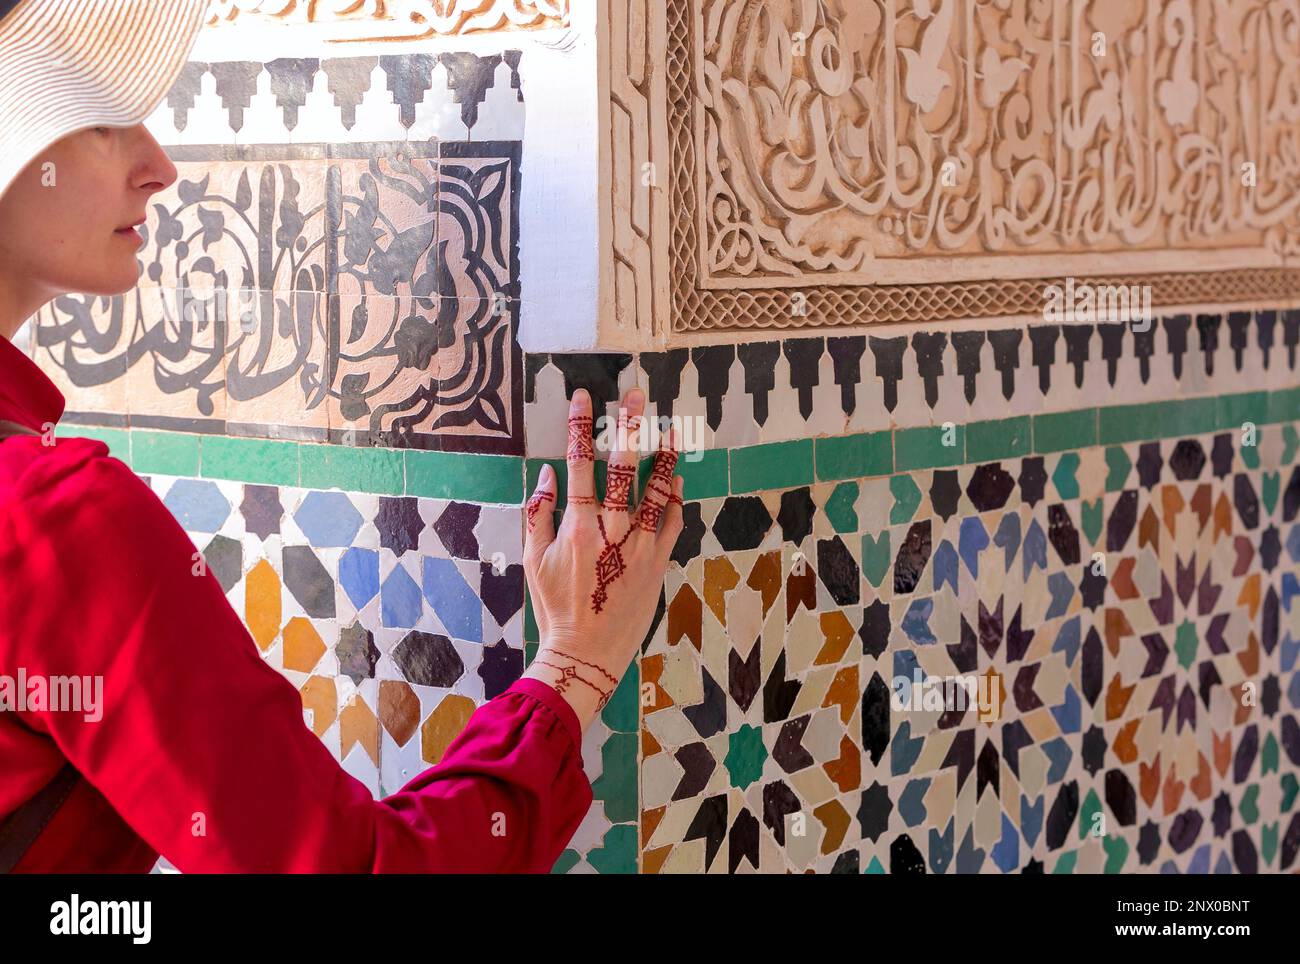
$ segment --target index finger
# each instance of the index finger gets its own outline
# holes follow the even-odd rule
[[[571,506],[589,507],[594,512],[595,503],[593,423],[591,397],[585,389],[577,389],[571,398],[568,421],[568,441],[566,453],[567,473],[567,502]]]

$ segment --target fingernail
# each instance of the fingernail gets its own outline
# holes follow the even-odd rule
[[[634,387],[629,392],[627,398],[628,404],[642,404],[645,398],[644,393],[639,387]]]
[[[549,463],[544,463],[539,473],[538,487],[548,487],[552,480],[555,471]]]
[[[572,401],[589,401],[590,397],[588,392],[582,388],[577,388],[572,395]]]

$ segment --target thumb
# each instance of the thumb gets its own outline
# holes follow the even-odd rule
[[[544,464],[540,471],[537,487],[525,506],[526,516],[525,558],[539,558],[555,539],[554,514],[556,491],[556,478],[554,470],[549,464]]]

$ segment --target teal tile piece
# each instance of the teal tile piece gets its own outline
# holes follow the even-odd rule
[[[893,470],[892,432],[883,431],[874,433],[863,433],[847,436],[818,438],[815,443],[816,470],[818,481],[835,481],[889,475]]]
[[[1035,452],[1044,454],[1088,447],[1096,444],[1098,431],[1098,410],[1093,408],[1076,411],[1038,415],[1033,417],[1033,447]]]
[[[405,450],[406,495],[485,503],[519,504],[524,501],[524,459],[517,457],[444,452]]]
[[[730,455],[731,493],[739,494],[806,485],[813,481],[813,439],[803,439],[793,441],[741,447],[732,449]]]
[[[151,475],[156,474],[176,476],[198,476],[200,472],[200,436],[195,434],[147,431],[137,429],[131,432],[132,465],[137,473]]]
[[[1123,491],[1132,469],[1132,461],[1124,449],[1118,446],[1109,446],[1105,452],[1105,456],[1108,472],[1105,484],[1105,488],[1107,492]]]
[[[203,477],[232,480],[270,485],[295,486],[299,485],[299,446],[297,442],[217,436],[205,436],[201,443],[201,473]]]
[[[835,531],[842,534],[855,532],[858,528],[858,519],[855,506],[859,493],[858,483],[846,480],[835,487],[825,504],[825,512]]]
[[[901,472],[960,465],[965,461],[965,426],[953,425],[896,430],[894,434],[895,468]]]
[[[1278,390],[1269,393],[1267,420],[1272,423],[1285,422],[1290,422],[1300,418],[1300,387]]]
[[[1052,474],[1052,481],[1062,499],[1067,500],[1078,498],[1080,493],[1079,485],[1077,479],[1077,473],[1080,463],[1080,457],[1077,452],[1068,452],[1061,455]]]
[[[55,438],[84,438],[99,441],[107,445],[110,455],[129,466],[133,466],[129,431],[122,429],[118,429],[72,424],[60,424],[55,427],[54,434]]]
[[[970,463],[986,463],[1028,455],[1031,450],[1032,435],[1030,417],[1021,417],[972,423],[966,427],[965,460]]]
[[[1120,444],[1134,441],[1154,439],[1160,437],[1160,410],[1158,406],[1147,404],[1106,407],[1100,410],[1099,431],[1099,443],[1104,444]]]
[[[308,488],[336,488],[341,490],[401,496],[405,491],[405,461],[403,449],[361,448],[337,445],[302,444],[299,448],[301,486]]]
[[[599,874],[637,874],[638,832],[636,823],[612,825],[605,835],[602,846],[591,850],[587,855],[587,861]]]
[[[890,520],[891,524],[901,524],[911,520],[922,500],[922,495],[919,488],[911,475],[896,475],[890,478],[890,489],[894,499],[894,504],[891,510]]]
[[[1269,397],[1267,392],[1260,391],[1237,394],[1221,395],[1218,399],[1218,429],[1241,429],[1247,422],[1258,426],[1267,422],[1269,414]]]
[[[862,572],[873,587],[879,588],[890,568],[892,561],[890,530],[886,529],[873,537],[869,532],[862,535]]]
[[[602,802],[605,816],[612,824],[629,823],[637,820],[638,800],[637,771],[638,767],[638,734],[634,732],[615,732],[606,737],[601,748],[602,767],[600,777],[591,783],[594,797]]]
[[[1167,437],[1182,437],[1214,432],[1218,423],[1217,400],[1213,396],[1207,397],[1176,400],[1162,403],[1161,414],[1162,433]]]
[[[725,449],[683,453],[676,465],[675,473],[682,477],[684,486],[684,500],[691,501],[724,497],[729,493],[729,452]]]

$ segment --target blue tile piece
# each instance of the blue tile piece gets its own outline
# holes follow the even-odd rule
[[[1051,764],[1048,771],[1047,778],[1048,783],[1058,783],[1063,779],[1068,770],[1072,757],[1072,752],[1067,741],[1062,737],[1057,737],[1045,743],[1041,747]]]
[[[934,604],[931,598],[913,600],[902,622],[902,628],[912,642],[918,645],[932,645],[938,642],[930,627],[928,621],[933,612]]]
[[[920,754],[924,744],[924,736],[910,739],[911,725],[909,721],[903,721],[897,730],[891,743],[891,774],[896,776],[910,772]]]
[[[958,584],[959,566],[957,553],[950,541],[945,539],[940,545],[933,556],[934,576],[934,589],[936,593],[941,590],[945,583],[950,585],[954,594],[958,593]]]
[[[1072,666],[1077,654],[1081,640],[1081,629],[1079,616],[1076,615],[1062,625],[1053,644],[1052,652],[1064,652],[1066,656],[1067,666]]]
[[[339,564],[339,581],[355,607],[361,609],[373,599],[380,589],[379,570],[379,555],[377,551],[355,547],[347,550],[341,557]]]
[[[1019,862],[1019,835],[1014,824],[1004,811],[1002,815],[1002,839],[991,848],[990,855],[996,866],[1004,873],[1009,873],[1017,869]]]
[[[422,614],[422,606],[420,590],[411,575],[399,564],[383,583],[381,599],[381,617],[383,626],[391,628],[413,628]]]
[[[972,577],[978,579],[979,554],[989,545],[989,539],[981,519],[975,516],[964,518],[960,526],[959,549],[960,555]]]
[[[1022,558],[1023,579],[1027,581],[1034,567],[1047,569],[1046,535],[1036,519],[1032,521],[1024,540]]]
[[[479,598],[452,560],[439,558],[425,557],[423,561],[422,579],[424,595],[450,635],[460,639],[482,643],[482,605]]]
[[[945,873],[953,857],[955,830],[955,822],[951,817],[941,835],[936,828],[931,828],[929,832],[929,855],[931,871],[936,874],[941,874]]]
[[[1067,684],[1062,704],[1051,708],[1051,712],[1056,719],[1062,734],[1078,732],[1081,726],[1081,702],[1073,686]]]
[[[1009,573],[1020,546],[1021,532],[1020,518],[1017,514],[1009,512],[1004,515],[994,538],[994,544],[1004,551],[1004,571]]]
[[[1041,794],[1032,802],[1022,793],[1020,807],[1021,831],[1027,846],[1032,850],[1042,826],[1045,808],[1045,798]]]
[[[308,494],[294,515],[294,519],[311,544],[316,547],[351,547],[364,521],[361,515],[345,494],[335,491],[313,491]]]
[[[898,813],[908,827],[915,827],[923,823],[928,815],[924,802],[924,796],[931,783],[930,778],[919,778],[909,781],[898,801]]]
[[[176,481],[163,500],[165,505],[185,530],[192,532],[214,533],[219,530],[231,513],[231,505],[213,481],[181,479]]]
[[[1051,597],[1051,602],[1045,615],[1046,620],[1065,615],[1068,610],[1069,604],[1075,593],[1075,585],[1069,573],[1059,571],[1050,574],[1048,578],[1048,590]]]

